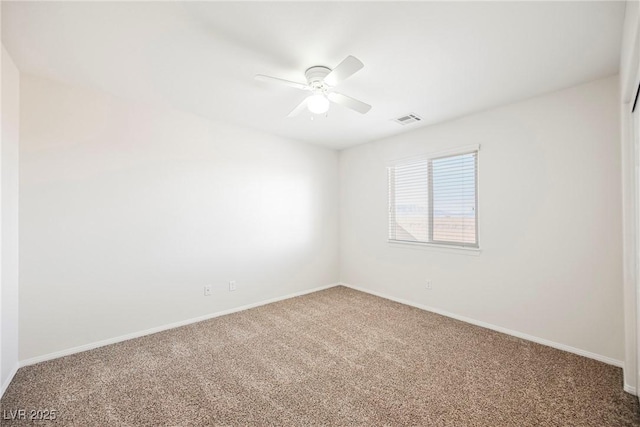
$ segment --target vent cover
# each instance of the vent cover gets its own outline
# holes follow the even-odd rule
[[[412,113],[405,115],[398,118],[394,119],[394,121],[404,126],[413,123],[417,122],[422,120],[422,118],[417,115],[413,113]]]

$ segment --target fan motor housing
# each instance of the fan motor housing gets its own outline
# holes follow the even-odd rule
[[[309,85],[310,86],[319,89],[326,85],[324,83],[324,78],[331,72],[330,68],[323,66],[315,66],[308,68],[305,72],[305,76]]]

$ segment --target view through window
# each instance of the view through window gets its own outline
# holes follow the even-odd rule
[[[389,240],[401,242],[434,243],[438,244],[478,248],[477,212],[477,165],[478,149],[437,157],[408,160],[388,168],[389,192]]]

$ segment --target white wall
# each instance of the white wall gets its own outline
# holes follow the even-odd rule
[[[1,190],[0,239],[1,249],[0,281],[1,287],[0,300],[1,304],[0,329],[1,350],[0,355],[0,373],[1,395],[10,381],[18,366],[18,151],[19,129],[19,92],[20,78],[19,71],[2,45],[1,69],[2,73],[1,88],[1,127],[0,176]]]
[[[126,102],[96,91],[69,86],[23,74],[21,82],[20,219],[20,360],[24,360],[90,343],[337,282],[338,196],[338,154],[334,151],[216,123],[189,114]],[[213,296],[203,297],[203,286],[213,284]],[[229,280],[237,280],[237,292],[228,292]]]
[[[345,150],[340,154],[341,198],[341,281],[346,283],[585,351],[621,363],[623,357],[622,270],[619,100],[617,76],[554,93]],[[387,242],[387,188],[386,165],[391,160],[470,144],[481,144],[479,159],[479,226],[481,255],[475,256],[409,247],[392,247]],[[426,279],[433,280],[433,291],[425,290]]]

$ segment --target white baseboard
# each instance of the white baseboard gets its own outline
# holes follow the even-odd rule
[[[636,387],[631,386],[625,383],[624,386],[624,391],[633,395],[637,395]]]
[[[623,367],[622,361],[559,343],[487,323],[407,300],[345,283],[336,283],[265,300],[258,302],[212,313],[206,315],[148,329],[59,351],[23,360],[15,368],[2,386],[0,398],[5,391],[19,368],[101,347],[187,325],[229,314],[316,292],[341,285],[356,290],[431,312],[506,334],[568,352],[603,362],[618,367]],[[624,390],[635,395],[637,392],[635,388],[625,384]]]
[[[318,287],[281,296],[233,308],[212,313],[206,315],[156,327],[91,343],[50,353],[43,355],[34,357],[20,361],[18,366],[22,367],[90,350],[112,344],[136,338],[191,324],[221,316],[261,306],[280,301],[312,293],[331,288],[340,285],[340,283],[335,283],[329,285]]]
[[[624,364],[622,361],[584,350],[530,335],[463,316],[452,313],[436,308],[428,306],[367,289],[345,283],[341,283],[342,286],[348,287],[353,289],[400,303],[452,318],[468,323],[520,338],[540,344],[586,357],[611,365],[622,368]]]
[[[0,399],[3,396],[9,385],[13,379],[18,370],[20,366],[17,362],[14,367],[5,381],[2,383],[0,391]]]

